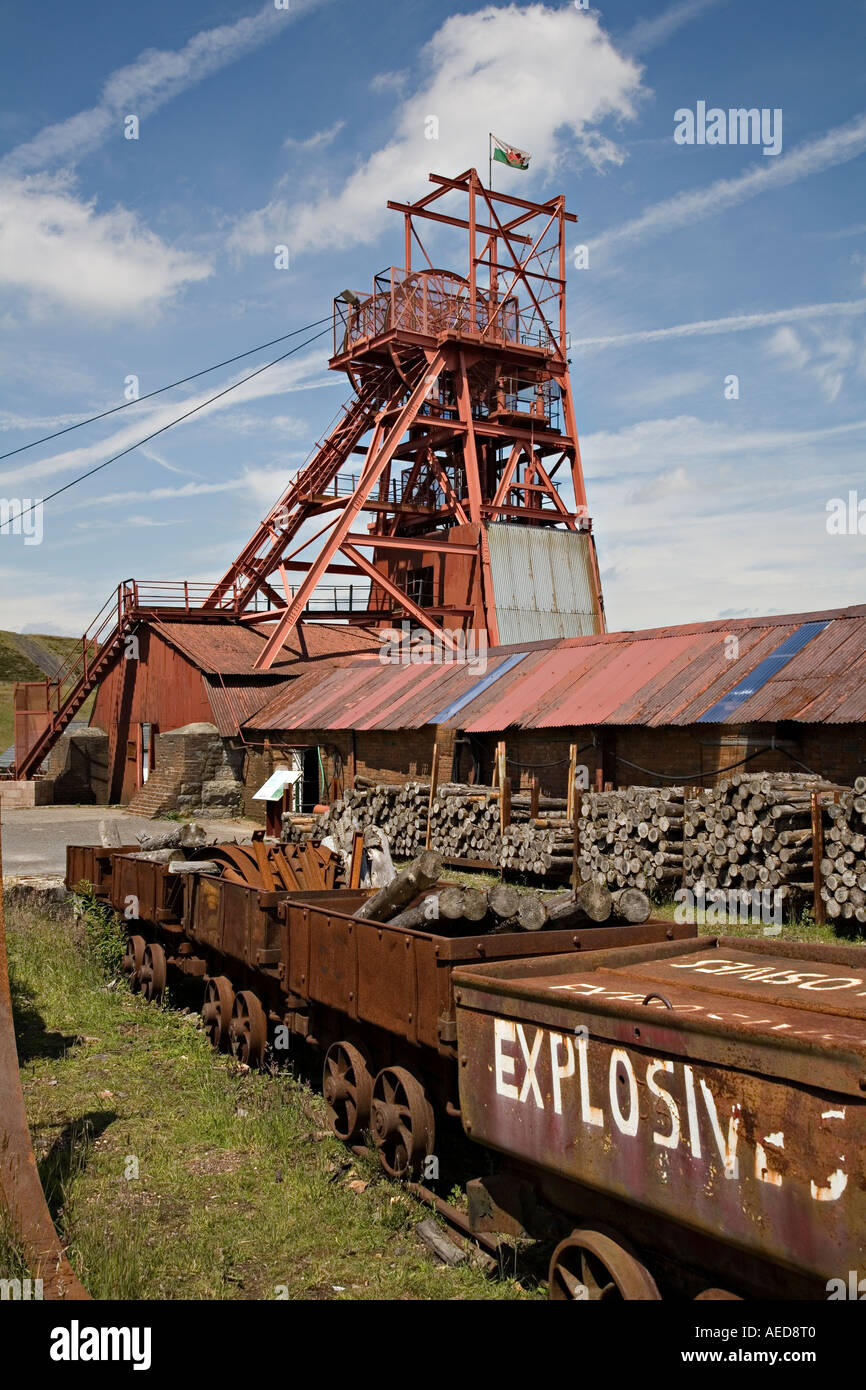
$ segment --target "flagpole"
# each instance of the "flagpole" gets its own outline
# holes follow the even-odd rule
[[[493,161],[492,150],[492,141],[493,139],[492,132],[489,132],[489,181],[488,186],[492,191],[492,165]]]

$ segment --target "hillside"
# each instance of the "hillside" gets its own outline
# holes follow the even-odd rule
[[[14,737],[13,698],[14,684],[18,681],[37,681],[51,674],[81,639],[43,634],[20,634],[0,629],[0,754],[10,746]],[[92,695],[85,703],[77,718],[88,719],[92,708]]]

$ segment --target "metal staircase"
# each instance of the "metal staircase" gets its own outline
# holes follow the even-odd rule
[[[245,608],[259,591],[278,607],[282,607],[285,601],[267,581],[276,572],[289,544],[316,503],[331,486],[349,454],[373,424],[383,395],[387,397],[395,372],[387,369],[373,375],[361,391],[342,408],[341,418],[308,464],[299,471],[287,490],[271,510],[245,548],[206,599],[205,608]]]
[[[211,590],[211,585],[200,584],[126,580],[117,587],[55,674],[42,680],[16,683],[14,695],[15,737],[14,775],[19,781],[33,776],[57,740],[79,711],[90,693],[103,677],[126,639],[143,615],[188,618],[214,617],[214,613],[203,613],[201,605]],[[230,590],[227,596],[230,602],[234,596]]]

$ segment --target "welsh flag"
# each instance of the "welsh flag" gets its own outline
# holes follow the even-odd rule
[[[529,153],[509,145],[491,133],[491,139],[493,143],[493,159],[508,165],[513,168],[524,170],[528,168],[531,157]]]

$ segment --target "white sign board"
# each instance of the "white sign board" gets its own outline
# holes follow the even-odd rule
[[[253,795],[253,799],[272,801],[280,799],[284,789],[287,785],[295,785],[302,777],[302,770],[277,769],[268,779]]]

